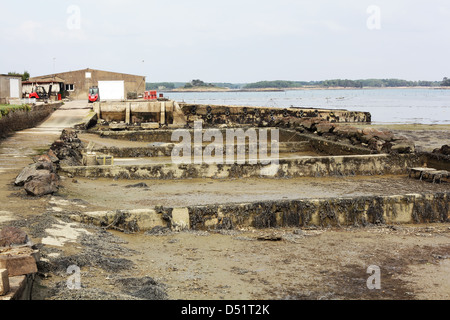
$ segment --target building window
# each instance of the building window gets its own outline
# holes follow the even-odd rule
[[[65,90],[68,91],[74,91],[74,84],[66,84],[65,86]]]
[[[85,75],[86,79],[91,79],[92,77],[92,76],[91,72],[86,72]]]

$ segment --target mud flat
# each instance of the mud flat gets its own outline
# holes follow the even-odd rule
[[[122,175],[86,175],[64,170],[60,171],[62,186],[56,194],[33,199],[12,183],[25,159],[17,158],[18,162],[0,175],[2,182],[0,191],[3,201],[0,224],[24,228],[41,250],[42,257],[32,295],[34,299],[148,300],[283,299],[290,300],[313,299],[449,299],[448,274],[448,259],[450,255],[449,184],[409,178],[407,166],[428,163],[427,155],[416,153],[409,141],[397,138],[386,132],[343,128],[336,121],[332,126],[326,117],[337,121],[336,115],[312,112],[309,117],[297,118],[296,110],[281,111],[277,114],[267,111],[267,119],[259,122],[242,109],[235,109],[238,118],[270,128],[277,123],[286,130],[295,130],[295,138],[285,130],[280,143],[292,151],[286,158],[295,161],[302,157],[316,168],[324,159],[328,159],[327,169],[311,176],[229,177],[214,179],[192,175],[182,179],[152,179]],[[91,151],[117,158],[119,165],[92,165],[97,170],[112,171],[124,165],[135,170],[141,161],[163,161],[170,147],[160,145],[171,141],[159,139],[171,131],[160,123],[155,133],[136,123],[110,127],[107,122],[78,133],[85,144],[80,153]],[[187,121],[182,127],[189,130],[193,120],[212,121],[211,125],[226,125],[232,113],[225,110],[209,120],[207,106],[194,109],[184,105],[181,109]],[[366,166],[367,160],[361,162],[363,170],[352,172],[336,162],[331,166],[330,158],[345,159],[391,159],[375,166]],[[367,286],[368,266],[378,265],[382,273],[382,290],[369,290]],[[67,267],[77,265],[81,271],[81,290],[67,289]],[[150,120],[173,119],[168,108],[168,118],[157,108],[151,112],[134,113],[137,121],[140,115]],[[125,107],[118,112],[105,113],[108,117],[133,118],[133,111]],[[86,165],[66,165],[71,170],[86,170]],[[28,148],[36,147],[38,143],[31,141]],[[349,113],[349,121],[359,120]],[[126,165],[127,159],[135,161]]]

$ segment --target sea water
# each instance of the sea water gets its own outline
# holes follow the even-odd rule
[[[181,102],[215,105],[231,105],[254,106],[287,108],[292,107],[305,107],[335,109],[344,109],[352,111],[371,112],[373,123],[428,124],[450,124],[450,90],[434,88],[426,89],[370,89],[326,90],[292,90],[276,92],[166,92],[165,97]]]

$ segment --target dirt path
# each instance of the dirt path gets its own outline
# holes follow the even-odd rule
[[[13,183],[16,177],[24,167],[32,163],[32,157],[42,153],[50,148],[51,144],[59,137],[63,129],[71,127],[80,122],[89,112],[87,103],[83,101],[76,101],[72,102],[68,102],[49,117],[37,127],[17,132],[6,139],[0,141],[0,227],[2,222],[6,223],[13,220],[41,214],[45,211],[48,204],[48,197],[35,199],[25,196],[22,189],[14,187]]]

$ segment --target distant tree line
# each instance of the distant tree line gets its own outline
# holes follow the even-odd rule
[[[163,82],[159,83],[146,83],[146,90],[161,90],[166,89],[170,90],[175,89],[175,84],[173,83],[166,82]]]
[[[264,81],[248,84],[244,86],[244,89],[252,89],[275,88],[280,89],[295,88],[309,86],[329,88],[330,87],[358,88],[369,87],[411,87],[422,86],[427,87],[438,86],[442,83],[435,81],[412,81],[397,79],[371,79],[359,80],[337,79],[332,80],[316,81],[283,81],[279,80],[275,81]]]
[[[445,77],[442,81],[411,81],[399,79],[369,79],[357,80],[339,79],[319,81],[286,81],[282,80],[268,81],[263,81],[246,84],[220,83],[206,83],[201,80],[193,80],[189,83],[179,82],[170,82],[148,83],[146,85],[146,90],[171,90],[179,88],[210,87],[217,87],[235,89],[265,89],[269,88],[280,89],[298,88],[305,87],[316,87],[331,88],[335,87],[352,88],[377,87],[379,88],[406,87],[429,87],[450,86],[450,78]]]

